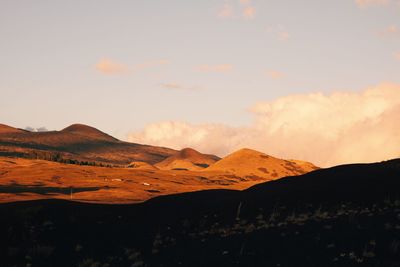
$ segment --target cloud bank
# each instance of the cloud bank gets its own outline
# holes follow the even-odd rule
[[[28,126],[24,128],[26,129],[25,130],[32,132],[48,132],[49,130],[45,127],[34,128],[29,126]]]
[[[164,146],[180,149],[186,147],[192,147],[206,153],[211,153],[223,156],[236,150],[245,147],[253,148],[278,157],[306,160],[323,167],[354,162],[371,162],[400,157],[400,85],[392,84],[382,84],[357,92],[336,92],[329,94],[315,93],[291,95],[268,102],[259,102],[250,109],[255,119],[253,124],[246,127],[239,128],[221,124],[200,124],[196,125],[184,122],[168,121],[149,125],[142,131],[129,134],[128,140],[133,142]]]

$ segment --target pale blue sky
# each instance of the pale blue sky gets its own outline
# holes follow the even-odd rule
[[[270,100],[295,93],[314,92],[330,92],[337,89],[358,90],[387,81],[400,84],[400,61],[393,55],[400,51],[400,5],[390,0],[386,5],[375,4],[375,0],[362,0],[367,6],[361,7],[353,0],[321,1],[257,0],[241,3],[237,0],[165,1],[157,0],[107,0],[0,0],[0,122],[22,128],[27,126],[59,129],[76,122],[86,123],[123,139],[130,130],[140,130],[150,123],[167,120],[195,123],[221,123],[234,126],[248,125],[253,118],[246,110],[258,102]],[[94,67],[103,59],[126,66],[127,72],[104,73]],[[254,17],[243,18],[242,13],[247,8],[255,8]],[[221,65],[228,65],[232,68],[225,71],[211,71]],[[210,72],[198,71],[199,65],[209,65]],[[275,78],[267,74],[271,71],[281,73],[283,77]],[[233,12],[221,17],[224,6]],[[182,88],[165,88],[165,84],[177,85]],[[156,64],[163,59],[169,64]]]

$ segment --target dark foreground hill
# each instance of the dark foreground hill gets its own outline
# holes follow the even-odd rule
[[[74,124],[60,131],[34,132],[18,129],[2,124],[0,124],[0,156],[8,156],[50,160],[69,163],[73,162],[97,164],[107,164],[126,165],[134,161],[140,161],[152,164],[159,162],[176,153],[177,151],[167,148],[124,142],[117,139],[95,128],[86,125],[78,124]]]
[[[214,190],[159,197],[138,205],[97,205],[54,200],[0,204],[0,257],[2,266],[400,266],[400,159],[381,163],[347,165],[318,170],[301,176],[290,177],[258,185],[244,191]]]

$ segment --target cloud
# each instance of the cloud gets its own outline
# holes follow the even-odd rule
[[[383,6],[387,5],[392,1],[388,0],[355,0],[356,5],[360,8],[365,8],[375,6]]]
[[[123,64],[117,63],[109,59],[101,59],[95,66],[96,70],[104,74],[110,75],[121,74],[128,72],[128,68],[127,66]]]
[[[251,2],[251,0],[239,0],[240,4],[247,5],[249,5]]]
[[[211,153],[223,156],[243,147],[247,147],[259,150],[278,157],[307,160],[321,166],[329,166],[346,163],[357,162],[371,162],[400,157],[400,91],[400,84],[382,84],[358,92],[338,91],[330,94],[314,93],[290,95],[271,101],[257,103],[250,109],[256,122],[246,127],[239,128],[221,124],[194,124],[170,121],[152,124],[146,127],[143,131],[132,133],[128,136],[129,141],[175,148],[192,147],[206,153]]]
[[[194,91],[203,89],[201,87],[197,87],[193,86],[192,87],[183,85],[182,84],[171,82],[173,83],[164,83],[160,85],[163,88],[171,90],[179,90]]]
[[[233,65],[229,64],[225,64],[213,65],[204,64],[196,67],[195,70],[201,72],[208,72],[221,73],[225,73],[229,72],[233,70]]]
[[[48,129],[45,127],[34,128],[29,126],[28,126],[24,129],[31,132],[48,132]]]
[[[400,51],[398,52],[393,53],[393,56],[395,59],[400,61]]]
[[[104,74],[110,75],[123,74],[127,73],[131,71],[136,72],[169,64],[169,61],[164,59],[147,61],[142,63],[137,64],[130,68],[127,65],[123,64],[117,63],[109,59],[101,59],[95,66],[96,70],[97,70]]]
[[[228,3],[225,3],[223,7],[218,11],[217,17],[220,18],[224,19],[229,18],[233,18],[234,16],[234,9],[232,5]]]
[[[165,83],[160,85],[163,87],[169,89],[181,89],[185,88],[181,85],[176,83]]]
[[[200,124],[196,125],[184,122],[174,121],[165,121],[148,125],[143,131],[129,134],[128,140],[132,142],[165,146],[176,149],[181,149],[185,147],[192,147],[200,151],[213,153],[214,154],[224,155],[230,151],[241,148],[244,142],[249,138],[252,133],[248,128],[234,128],[219,124]],[[246,132],[249,134],[244,134]]]
[[[278,38],[282,41],[288,41],[286,40],[290,39],[290,35],[289,33],[285,31],[280,31],[282,32],[278,32]]]
[[[279,26],[272,27],[268,27],[266,31],[271,34],[275,36],[276,36],[277,39],[281,41],[286,41],[290,39],[290,33],[287,31],[283,25],[277,25]]]
[[[244,18],[250,19],[254,18],[256,13],[256,9],[254,7],[250,6],[243,8],[242,14]]]
[[[217,17],[223,19],[238,19],[242,18],[243,19],[252,19],[255,17],[256,13],[256,9],[255,7],[250,5],[252,1],[248,0],[240,0],[235,4],[233,4],[229,1],[225,1],[224,5],[219,9],[217,13]]]
[[[397,36],[399,32],[399,28],[395,25],[391,25],[386,28],[382,30],[378,33],[381,37],[390,37]]]
[[[271,78],[274,79],[280,79],[284,77],[285,76],[284,73],[278,71],[272,70],[268,70],[270,71],[266,71],[265,74]]]

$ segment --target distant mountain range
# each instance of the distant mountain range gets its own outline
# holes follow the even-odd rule
[[[57,161],[70,159],[82,162],[88,162],[109,164],[124,165],[128,164],[133,161],[140,161],[152,164],[159,162],[176,153],[174,149],[153,146],[130,143],[119,140],[99,130],[89,126],[80,124],[74,124],[60,131],[36,132],[32,132],[0,124],[0,155],[42,159],[48,159]]]
[[[234,177],[258,180],[274,180],[286,176],[303,174],[319,168],[310,163],[296,160],[285,160],[276,158],[254,150],[242,149],[222,159],[214,155],[203,154],[191,148],[186,148],[179,151],[168,148],[138,144],[121,141],[95,128],[81,124],[74,124],[60,131],[32,132],[0,124],[0,156],[8,156],[35,159],[42,159],[66,163],[73,163],[83,165],[104,165],[111,164],[120,167],[128,167],[134,169],[139,169],[173,171],[203,171],[212,172],[216,175],[230,175]]]

